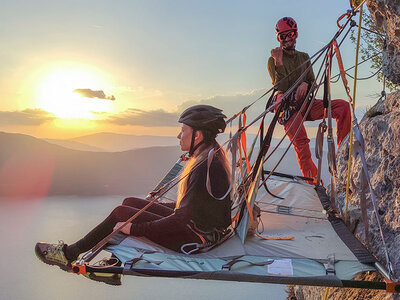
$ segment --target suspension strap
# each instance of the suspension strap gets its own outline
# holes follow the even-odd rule
[[[159,183],[157,185],[146,197],[147,200],[150,200],[170,187],[171,183],[172,185],[175,179],[176,180],[180,172],[182,171],[183,167],[181,164],[182,161],[186,161],[188,159],[186,155],[187,155],[187,153],[182,155],[181,156],[175,164]]]
[[[333,49],[335,42],[333,42],[330,50],[328,56],[328,61],[326,71],[326,78],[325,76],[326,82],[327,91],[326,93],[328,101],[327,117],[328,121],[328,131],[327,135],[328,153],[328,164],[329,170],[331,174],[331,184],[330,197],[332,205],[334,204],[336,191],[335,190],[336,183],[335,181],[336,171],[337,173],[336,161],[335,146],[333,137],[332,118],[331,98],[330,83],[331,71],[332,63]]]
[[[346,202],[344,215],[346,222],[348,219],[348,205],[351,198],[350,191],[349,192],[352,163],[352,159],[350,155],[351,155],[353,147],[353,130],[352,128],[350,129],[349,146],[348,169],[346,185],[346,199],[345,204]],[[354,81],[353,92],[353,96],[352,103],[351,103],[353,111],[355,110],[355,102],[356,94],[357,80],[358,62],[358,58],[360,42],[361,29],[362,21],[363,8],[362,4],[366,1],[363,1],[360,8],[359,22],[357,38],[356,55],[355,60]]]
[[[144,258],[144,255],[148,254],[152,254],[157,252],[155,251],[147,251],[145,250],[141,252],[140,253],[137,257],[135,257],[125,263],[131,266],[132,266],[140,261],[144,261],[147,263],[158,265],[159,265],[165,261],[155,261]]]
[[[229,149],[232,154],[231,169],[231,176],[230,185],[228,189],[225,194],[221,197],[216,197],[212,192],[210,178],[210,168],[214,155],[216,151],[214,148],[211,148],[208,154],[207,161],[207,170],[206,187],[209,194],[214,198],[218,200],[224,200],[231,191],[232,190],[235,178],[236,157],[237,149],[238,138],[240,131],[238,131],[233,137],[230,141],[227,148]]]
[[[348,97],[351,103],[353,103],[353,98],[350,94],[350,90],[346,76],[346,71],[344,70],[343,63],[338,45],[337,44],[336,40],[333,40],[332,43],[336,56],[340,73],[345,90]],[[358,58],[357,58],[355,70],[355,74],[357,72],[358,60]],[[356,79],[355,82],[356,84]]]
[[[243,149],[244,158],[246,163],[246,168],[247,174],[249,173],[251,168],[247,153],[247,144],[246,133],[247,132],[243,131],[240,137],[241,144],[241,148]],[[243,112],[243,124],[240,124],[241,127],[245,127],[246,123],[246,114],[247,113]]]
[[[272,264],[274,261],[274,259],[268,259],[267,261],[257,262],[253,262],[240,258],[243,256],[240,256],[240,257],[232,259],[227,263],[222,266],[222,270],[229,271],[231,270],[232,266],[240,262],[245,263],[248,265],[253,266],[264,266]]]
[[[362,164],[362,171],[368,184],[370,192],[371,199],[373,204],[374,211],[382,241],[383,247],[384,252],[389,273],[390,276],[393,276],[393,267],[389,257],[387,246],[383,233],[383,230],[380,222],[379,209],[374,191],[373,190],[369,175],[366,161],[364,153],[364,141],[361,133],[358,127],[357,120],[353,121],[353,128],[355,140],[354,143],[354,149],[353,151],[359,154]]]
[[[329,254],[327,258],[327,262],[328,263],[324,264],[326,271],[326,275],[330,276],[334,276],[335,274],[335,255],[333,254]]]
[[[260,145],[260,149],[267,149],[262,151],[264,151],[264,155],[266,154],[270,147],[274,129],[278,120],[280,113],[281,113],[282,105],[280,105],[276,110],[275,114],[269,126],[266,134],[264,138],[263,136],[264,118],[260,126],[261,126]],[[263,183],[263,185],[267,193],[268,193],[272,196],[279,199],[285,199],[272,193],[268,188],[266,184],[265,177],[265,172],[264,167],[262,162],[262,171],[261,176]],[[275,89],[267,103],[266,108],[273,102],[276,96],[275,95]]]
[[[317,183],[316,181],[317,186],[320,184],[321,180],[321,173],[323,153],[323,145],[324,133],[326,132],[327,128],[326,122],[325,120],[327,116],[327,111],[329,104],[329,86],[327,78],[327,74],[325,71],[324,76],[324,87],[323,96],[324,114],[323,119],[319,125],[316,138],[315,154],[317,159],[318,159],[318,164]]]
[[[319,185],[321,181],[321,170],[322,166],[323,150],[323,144],[324,134],[327,130],[327,126],[324,118],[322,122],[319,125],[316,138],[316,142],[315,153],[316,157],[318,160],[318,166],[317,181],[317,185]]]

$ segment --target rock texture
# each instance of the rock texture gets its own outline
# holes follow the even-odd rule
[[[383,55],[383,74],[391,81],[395,83],[400,83],[400,0],[368,0],[367,5],[374,20],[377,26],[383,28],[386,34],[386,46]]]
[[[360,130],[364,138],[365,146],[365,156],[374,192],[378,200],[379,214],[390,258],[394,268],[395,276],[400,277],[400,157],[400,90],[388,95],[386,99],[378,102],[368,112],[359,125]],[[360,205],[361,170],[362,164],[358,155],[353,161],[351,174],[354,184],[352,188],[353,196],[349,203],[348,215],[349,219],[348,223],[361,242],[385,265],[386,261],[381,238],[373,209],[369,192],[366,194],[367,198],[368,224],[369,234],[367,239],[364,228],[364,221],[361,216]],[[338,170],[336,190],[337,194],[336,205],[343,215],[345,210],[347,169],[348,171],[349,136],[346,137],[337,153],[337,166]],[[327,299],[386,299],[400,299],[400,295],[392,294],[381,291],[351,289],[329,288]],[[313,287],[294,287],[297,300],[308,299],[324,299],[325,288]],[[357,280],[383,280],[375,274],[362,274]]]
[[[386,100],[381,100],[372,107],[360,123],[359,127],[365,141],[365,155],[373,189],[378,201],[380,219],[389,254],[396,278],[400,278],[400,90],[388,95]],[[368,0],[367,4],[371,14],[378,26],[383,28],[386,33],[387,39],[383,60],[383,74],[394,83],[400,83],[400,0]],[[348,226],[354,230],[355,234],[374,255],[385,265],[386,260],[382,241],[372,205],[369,190],[367,194],[368,229],[369,233],[367,237],[364,227],[365,222],[362,218],[360,208],[361,169],[362,165],[360,158],[356,157],[353,162],[351,171],[354,183],[352,187],[353,196],[349,202],[348,217]],[[295,286],[294,290],[297,300],[310,299],[369,299],[378,300],[400,299],[400,295],[387,293],[383,291],[331,288],[327,292],[326,288],[316,287],[305,287]],[[346,187],[349,147],[349,135],[343,142],[337,153],[337,165],[338,169],[336,190],[337,192],[336,205],[343,214],[345,210]],[[376,280],[383,281],[379,274],[362,274],[355,279],[372,281]]]
[[[366,115],[360,123],[359,127],[365,141],[365,156],[374,192],[378,200],[380,222],[381,222],[389,252],[397,277],[400,277],[400,159],[400,90],[388,95],[386,100],[379,101]],[[353,196],[349,204],[349,225],[355,229],[355,233],[364,244],[379,258],[382,263],[386,263],[384,250],[372,204],[369,192],[367,193],[369,234],[368,238],[366,237],[360,210],[360,201],[361,173],[362,165],[361,160],[358,155],[353,164],[351,172],[355,187],[352,188]],[[338,208],[344,211],[346,194],[347,160],[349,148],[348,143],[344,143],[344,147],[339,148],[338,155],[337,197],[336,201]]]

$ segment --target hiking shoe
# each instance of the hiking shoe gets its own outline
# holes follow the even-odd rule
[[[110,285],[119,286],[122,284],[121,281],[121,274],[110,273],[92,272],[86,272],[88,273],[82,275],[86,277],[87,278],[98,282],[102,282]],[[111,257],[106,259],[104,259],[99,263],[98,267],[101,268],[105,268],[113,266],[120,266],[123,264],[114,256]]]
[[[64,247],[67,247],[62,240],[57,244],[51,244],[40,242],[36,244],[35,249],[36,256],[43,262],[50,265],[54,265],[58,266],[65,271],[72,272],[72,262],[67,259],[64,252]]]
[[[119,286],[122,284],[121,281],[121,274],[103,273],[95,273],[97,272],[91,273],[89,272],[83,275],[83,276],[87,278],[98,282],[102,282],[106,284],[117,286]]]

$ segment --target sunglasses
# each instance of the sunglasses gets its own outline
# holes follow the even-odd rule
[[[287,32],[278,34],[278,40],[281,41],[282,41],[289,37],[290,38],[292,38],[296,36],[297,32],[295,31],[291,31]]]

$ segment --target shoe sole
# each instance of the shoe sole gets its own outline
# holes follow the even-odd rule
[[[121,279],[117,274],[113,274],[113,275],[108,277],[106,276],[101,276],[97,275],[94,273],[88,273],[83,276],[91,280],[99,282],[103,282],[103,283],[115,286],[119,286],[122,285],[121,280]]]
[[[73,273],[72,272],[72,265],[71,267],[54,262],[49,261],[45,259],[45,258],[42,254],[38,245],[36,243],[35,248],[35,253],[38,259],[44,263],[49,265],[53,265],[57,266],[63,270],[67,272]]]

